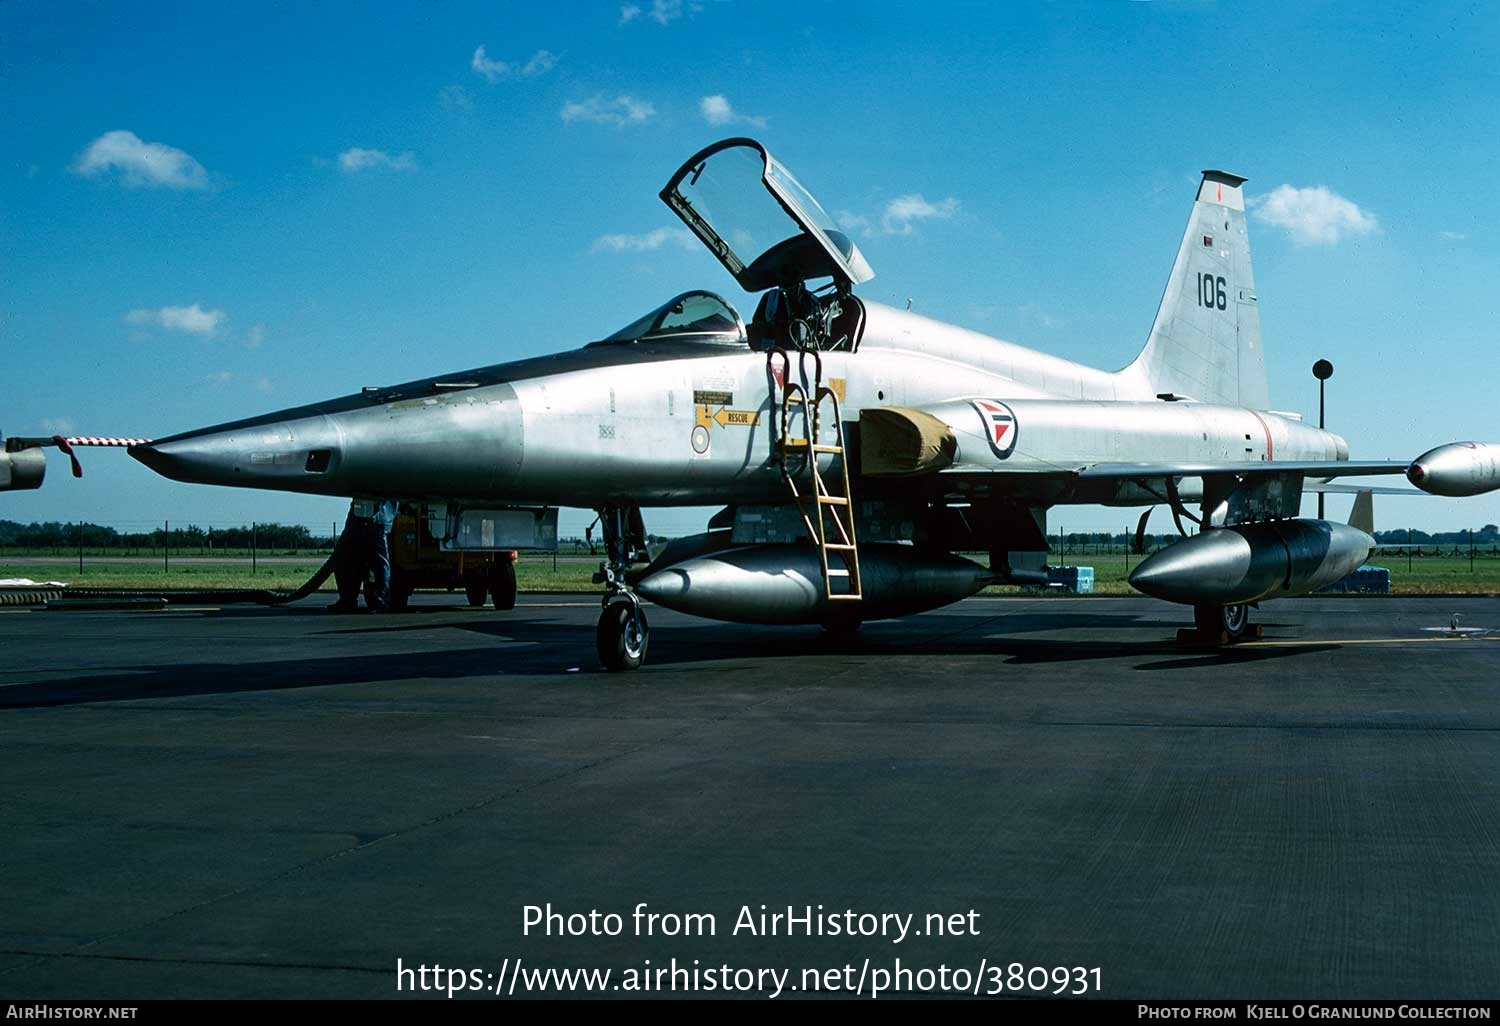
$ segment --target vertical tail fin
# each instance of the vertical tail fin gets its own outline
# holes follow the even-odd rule
[[[1184,236],[1145,348],[1125,371],[1154,394],[1170,393],[1200,401],[1265,409],[1269,402],[1242,188],[1246,178],[1220,171],[1205,170]]]

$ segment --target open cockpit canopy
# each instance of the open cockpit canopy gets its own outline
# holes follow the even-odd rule
[[[708,247],[745,290],[756,292],[830,276],[843,288],[870,280],[874,273],[851,238],[838,228],[816,199],[759,143],[746,137],[724,140],[697,153],[676,172],[660,195],[663,200]]]

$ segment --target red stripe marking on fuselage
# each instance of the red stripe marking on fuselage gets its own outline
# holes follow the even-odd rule
[[[1274,461],[1274,454],[1272,438],[1268,424],[1259,414],[1254,411],[1250,411],[1252,414],[1261,425],[1265,434],[1267,454],[1265,459],[1269,462]]]

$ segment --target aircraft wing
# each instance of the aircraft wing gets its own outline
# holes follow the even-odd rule
[[[1405,474],[1411,463],[1394,461],[1258,461],[1233,463],[1103,463],[1079,468],[1075,473],[1082,480],[1108,479],[1124,481],[1173,477],[1199,477],[1215,475],[1239,476],[1300,474],[1326,480],[1343,477]]]
[[[1411,464],[1397,461],[1365,461],[1147,462],[1041,467],[1005,464],[982,468],[960,464],[932,473],[927,480],[950,496],[1003,497],[1053,504],[1139,504],[1165,500],[1183,481],[1185,494],[1198,495],[1203,488],[1223,493],[1243,481],[1248,488],[1282,488],[1282,483],[1295,478],[1298,492],[1350,492],[1372,491],[1425,494],[1411,489],[1375,488],[1368,484],[1334,483],[1334,478],[1404,475]]]

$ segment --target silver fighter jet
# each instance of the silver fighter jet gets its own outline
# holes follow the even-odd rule
[[[1406,474],[1416,487],[1438,494],[1477,494],[1500,486],[1497,450],[1460,442],[1409,462],[1352,462],[1343,438],[1270,410],[1240,176],[1205,170],[1155,321],[1140,356],[1118,372],[1096,370],[854,295],[874,274],[858,248],[794,176],[755,140],[735,137],[697,152],[671,178],[660,196],[757,302],[747,320],[726,299],[705,290],[682,293],[614,334],[570,352],[448,374],[164,438],[129,449],[135,458],[173,480],[427,503],[434,532],[451,548],[554,545],[557,506],[597,509],[608,554],[597,576],[605,592],[596,648],[607,669],[636,669],[647,655],[648,629],[643,602],[737,623],[820,624],[835,630],[950,604],[990,584],[1046,581],[1046,510],[1061,504],[1167,505],[1185,539],[1143,561],[1130,580],[1141,592],[1193,606],[1198,626],[1222,642],[1245,637],[1251,604],[1310,591],[1359,567],[1374,546],[1367,527],[1298,518],[1302,493],[1354,475]],[[722,505],[705,532],[647,554],[643,507]],[[955,555],[988,552],[987,565]]]

